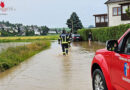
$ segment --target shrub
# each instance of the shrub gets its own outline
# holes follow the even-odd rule
[[[4,71],[16,65],[17,65],[30,57],[45,49],[49,47],[50,46],[50,42],[48,41],[37,41],[35,42],[31,42],[33,43],[23,46],[11,47],[1,53],[0,54],[0,72]]]
[[[94,41],[107,42],[105,41],[113,39],[117,40],[130,28],[130,24],[125,24],[127,25],[122,25],[110,27],[97,28],[87,29],[82,29],[78,30],[78,32],[81,36],[83,39],[84,40],[88,40],[88,36],[89,32],[92,32],[92,37]]]

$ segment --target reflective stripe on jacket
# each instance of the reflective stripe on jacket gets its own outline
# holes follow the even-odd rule
[[[66,34],[62,34],[61,33],[60,38],[62,44],[67,44],[69,40],[68,37],[68,35]]]

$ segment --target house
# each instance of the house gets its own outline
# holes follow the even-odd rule
[[[21,26],[17,28],[17,30],[19,33],[19,35],[25,36],[26,35],[25,31],[25,27],[23,26]]]
[[[33,26],[34,34],[37,35],[41,35],[41,33],[38,27],[37,26]]]
[[[3,30],[7,31],[11,29],[11,27],[8,27],[4,24],[0,24],[0,29]]]
[[[19,27],[20,31],[25,31],[25,27],[23,26],[21,26]]]
[[[57,34],[57,30],[50,30],[49,29],[48,34]]]
[[[107,13],[108,11],[107,16],[108,20],[108,24],[109,28],[111,26],[116,26],[122,24],[129,24],[130,23],[130,19],[127,15],[126,13],[126,9],[128,9],[129,8],[130,10],[130,0],[109,0],[106,2],[105,3],[107,6]],[[100,21],[100,24],[102,24],[102,18],[99,19],[101,20],[98,20],[99,18],[100,17],[96,18],[98,16],[95,15],[96,20],[95,21],[95,25],[97,22],[98,21]],[[97,24],[96,27],[100,27],[100,25],[98,25]],[[101,26],[105,26],[103,25],[101,25]]]

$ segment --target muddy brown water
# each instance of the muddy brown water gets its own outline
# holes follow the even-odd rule
[[[70,52],[68,56],[62,56],[61,49],[60,45],[57,44],[57,42],[52,42],[52,45],[50,49],[43,51],[40,53],[32,57],[26,61],[17,66],[6,71],[0,74],[0,90],[92,90],[91,73],[91,62],[93,58],[94,54],[97,49],[103,48],[106,46],[105,45],[100,43],[94,42],[90,45],[86,42],[77,42],[73,43],[71,48],[69,50]]]

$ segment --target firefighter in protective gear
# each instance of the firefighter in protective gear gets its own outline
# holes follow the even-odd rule
[[[68,55],[68,43],[69,39],[68,34],[67,35],[65,30],[64,29],[58,40],[58,43],[61,44],[62,48],[63,55]]]

